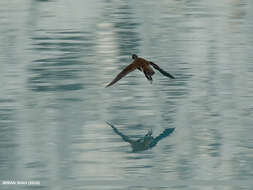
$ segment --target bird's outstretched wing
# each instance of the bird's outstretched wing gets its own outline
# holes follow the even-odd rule
[[[107,85],[106,87],[108,87],[114,84],[129,73],[135,70],[136,68],[137,70],[137,64],[136,64],[133,63],[129,65],[125,68],[114,78],[112,82]]]
[[[150,66],[151,65],[161,73],[165,76],[169,77],[170,78],[175,79],[175,77],[165,71],[159,67],[159,66],[152,62],[150,62]]]
[[[119,131],[118,129],[108,122],[106,122],[110,127],[111,125],[111,127],[114,131],[115,133],[122,137],[122,138],[125,142],[132,143],[132,140],[128,137]]]
[[[168,128],[164,130],[160,135],[156,137],[150,145],[150,148],[154,147],[158,142],[164,138],[169,136],[175,129],[176,128]]]

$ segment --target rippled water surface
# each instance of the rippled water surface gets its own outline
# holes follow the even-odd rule
[[[232,190],[253,188],[253,49],[253,2],[249,0],[166,0],[157,1],[109,0],[71,0],[0,0],[0,153],[0,189],[97,189],[101,190],[124,189],[179,189],[183,190],[194,189],[219,189]],[[133,53],[152,61],[175,76],[173,81],[157,72],[151,85],[140,71],[132,72],[113,86],[104,88],[122,69],[132,61],[131,57]],[[162,139],[151,149],[140,151],[132,151],[131,145],[123,140],[118,133],[123,134],[134,140],[141,139],[152,129],[154,138],[169,128],[176,128],[169,136]],[[2,180],[40,181],[40,185],[3,185]],[[109,124],[115,126],[114,131]]]

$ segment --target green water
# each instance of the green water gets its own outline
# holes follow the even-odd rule
[[[253,189],[253,184],[253,62],[253,2],[248,0],[197,0],[193,1],[183,0],[154,1],[78,0],[73,1],[63,0],[0,0],[0,7],[0,183],[0,189],[66,189],[133,190],[137,189],[204,190],[222,189],[226,190]],[[151,85],[140,71],[132,72],[113,86],[104,88],[120,71],[132,61],[131,57],[133,53],[152,61],[175,76],[173,81],[157,72]],[[133,152],[129,143],[125,142],[106,122],[110,122],[122,133],[133,139],[140,139],[152,129],[154,138],[168,128],[175,128],[174,132],[151,149]],[[2,180],[40,181],[40,185],[3,185]]]

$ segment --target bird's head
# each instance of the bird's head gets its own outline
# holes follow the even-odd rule
[[[132,59],[137,59],[139,57],[135,54],[132,54]]]

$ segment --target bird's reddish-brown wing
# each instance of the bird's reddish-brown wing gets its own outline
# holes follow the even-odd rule
[[[129,73],[135,70],[136,68],[137,70],[137,64],[132,63],[125,68],[114,78],[112,82],[107,85],[106,87],[108,87],[114,84]]]

